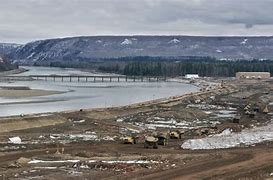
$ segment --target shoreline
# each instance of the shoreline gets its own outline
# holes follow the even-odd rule
[[[8,71],[0,72],[0,77],[3,76],[7,76],[11,75],[11,76],[16,74],[20,74],[29,71],[27,69],[23,68],[20,68],[11,70]]]
[[[211,89],[207,91],[199,91],[192,93],[188,93],[181,95],[174,96],[163,98],[152,100],[126,105],[110,107],[96,108],[79,109],[79,110],[74,109],[74,110],[59,111],[55,112],[46,112],[40,113],[26,114],[22,115],[25,117],[32,118],[37,118],[37,119],[42,116],[50,114],[55,116],[68,114],[71,113],[76,113],[80,111],[86,112],[87,113],[98,112],[117,111],[126,109],[129,110],[135,110],[143,108],[151,107],[156,105],[167,108],[176,104],[180,103],[184,100],[188,98],[196,98],[200,97],[202,100],[202,96],[206,96],[209,94],[216,94],[228,92],[228,93],[234,90],[233,86],[223,88],[217,87],[213,89]],[[2,122],[2,120],[24,120],[19,118],[23,117],[20,115],[15,115],[13,116],[6,116],[0,117],[0,125]]]

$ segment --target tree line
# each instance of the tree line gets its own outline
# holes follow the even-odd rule
[[[122,59],[107,60],[99,61],[95,62],[85,61],[74,63],[63,63],[59,62],[51,63],[50,66],[82,68],[88,69],[92,69],[103,72],[112,73],[116,73],[125,75],[144,76],[166,76],[168,77],[183,76],[187,74],[199,74],[199,76],[216,77],[231,77],[235,76],[236,72],[269,72],[273,75],[273,61],[269,60],[262,61],[256,60],[251,60],[221,61],[210,58],[203,58],[205,59],[183,60],[168,60],[164,61],[163,59],[157,60],[139,60],[132,59],[127,61]]]
[[[150,61],[148,62],[129,62],[124,65],[126,66],[120,67],[117,63],[115,66],[111,66],[105,65],[98,68],[100,71],[116,73],[120,73],[125,75],[146,76],[166,76],[168,77],[183,76],[187,74],[199,74],[199,76],[216,77],[231,77],[235,76],[236,72],[268,72],[273,73],[273,61],[195,61],[167,62],[154,62]]]

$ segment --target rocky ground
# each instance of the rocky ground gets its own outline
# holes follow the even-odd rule
[[[273,153],[272,148],[273,132],[272,117],[270,104],[273,100],[273,87],[271,81],[253,80],[242,81],[232,80],[225,80],[223,87],[209,88],[197,93],[174,97],[161,101],[157,101],[116,108],[99,109],[36,115],[20,117],[5,118],[0,121],[0,178],[5,179],[176,179],[264,179],[273,177]],[[169,139],[169,143],[165,146],[161,146],[157,149],[144,149],[144,142],[145,136],[161,132],[167,133],[174,130],[183,131],[181,139]],[[123,137],[137,134],[138,140],[137,144],[123,144]],[[249,105],[249,110],[258,109],[254,117],[247,114],[245,108]],[[269,113],[262,112],[267,105]],[[233,121],[239,117],[239,123]],[[216,79],[210,81],[222,82]]]

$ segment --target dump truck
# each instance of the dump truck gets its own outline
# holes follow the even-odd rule
[[[268,106],[266,106],[263,111],[264,115],[265,114],[269,113]]]
[[[175,130],[177,131],[171,131],[170,134],[170,139],[181,139],[183,134],[185,133],[179,130]]]
[[[245,110],[245,115],[250,115],[251,113],[248,109],[246,112]]]
[[[158,138],[157,138],[153,136],[147,136],[145,137],[144,148],[148,148],[151,147],[155,149],[159,148],[158,147]]]
[[[122,138],[124,144],[136,144],[137,142],[137,138],[138,140],[137,136],[126,136]]]
[[[168,143],[168,133],[161,133],[157,135],[158,141],[158,145],[161,145],[166,146]]]

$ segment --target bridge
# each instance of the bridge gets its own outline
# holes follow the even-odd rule
[[[0,76],[0,81],[16,81],[14,80],[21,81],[25,81],[38,80],[49,81],[68,82],[152,82],[165,81],[166,79],[165,77],[155,76],[121,76],[117,75],[109,76],[105,76],[97,75],[99,76],[91,75],[93,76],[86,75],[88,76],[82,75],[31,75],[27,76]]]

